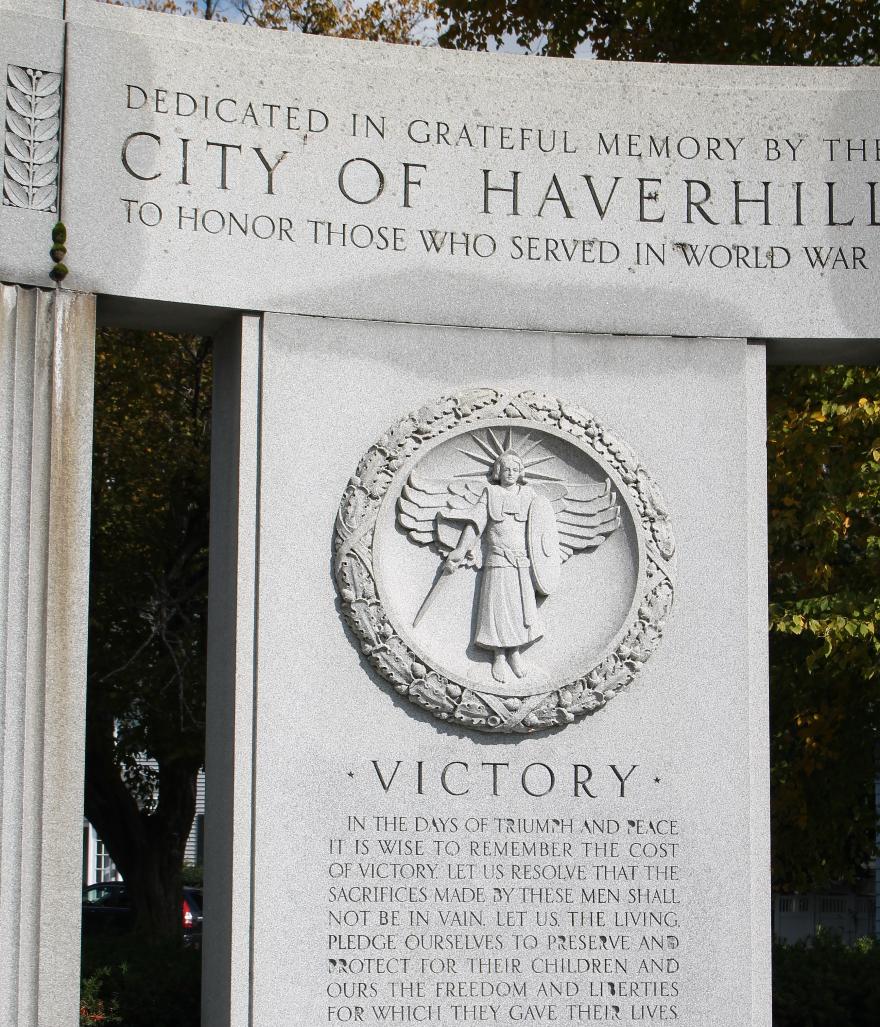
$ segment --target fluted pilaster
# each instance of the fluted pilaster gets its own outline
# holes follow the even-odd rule
[[[94,296],[0,284],[0,732],[0,1026],[5,1027],[74,1027],[78,1020],[80,898],[90,498],[95,312]]]

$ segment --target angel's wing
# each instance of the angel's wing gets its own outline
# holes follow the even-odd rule
[[[457,512],[466,511],[478,503],[485,487],[485,481],[465,481],[424,478],[412,472],[399,497],[397,505],[397,522],[415,543],[421,545],[435,544],[444,557],[457,545],[466,518],[454,516]]]
[[[542,490],[547,494],[555,511],[559,534],[560,552],[563,564],[574,552],[595,549],[621,525],[620,510],[616,494],[612,489],[610,480],[606,479],[603,485],[566,485],[555,483],[544,485]]]

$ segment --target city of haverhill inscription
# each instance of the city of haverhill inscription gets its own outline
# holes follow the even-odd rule
[[[131,127],[120,140],[119,159],[133,190],[120,198],[120,214],[127,225],[198,233],[215,239],[247,237],[314,248],[482,260],[537,261],[550,265],[656,267],[674,263],[683,270],[740,271],[869,271],[874,260],[871,237],[848,238],[851,233],[880,227],[880,137],[750,137],[720,130],[714,135],[675,135],[603,126],[509,124],[334,110],[320,104],[201,93],[145,82],[127,82],[119,102],[129,119],[149,118],[150,128]],[[798,237],[798,244],[772,235],[774,229],[842,230],[838,244]],[[303,160],[305,152],[330,146],[336,157],[319,167]],[[272,197],[272,207],[241,207],[231,201],[239,195]],[[334,217],[320,213],[321,200],[312,198],[313,211],[302,213],[303,193],[334,202]],[[753,239],[724,237],[730,227],[754,230]],[[681,237],[658,237],[659,227],[681,230]],[[454,220],[417,223],[420,215]],[[140,189],[158,186],[161,200]],[[338,158],[340,140],[347,141],[349,151]],[[284,200],[296,204],[297,212],[284,212]],[[485,167],[464,154],[486,156]],[[632,226],[645,231],[644,237],[632,238]],[[455,212],[467,218],[467,224],[455,224]],[[530,229],[510,231],[519,220]],[[339,217],[339,203],[352,217]],[[404,215],[406,222],[382,220]]]
[[[537,392],[476,388],[441,398],[400,420],[367,451],[346,488],[336,521],[334,567],[343,613],[369,662],[398,692],[442,719],[483,731],[520,733],[568,723],[601,707],[632,679],[657,646],[672,605],[675,544],[662,495],[647,470],[626,443],[577,406]]]

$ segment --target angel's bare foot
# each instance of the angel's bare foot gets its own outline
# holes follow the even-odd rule
[[[507,676],[506,672],[507,664],[507,660],[504,651],[499,649],[495,651],[495,655],[493,660],[492,675],[495,680],[501,683],[505,682]]]
[[[519,678],[523,678],[526,673],[526,669],[522,661],[520,653],[518,649],[511,649],[507,655],[508,662],[515,675]]]

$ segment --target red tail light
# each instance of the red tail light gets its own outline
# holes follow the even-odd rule
[[[183,928],[186,929],[192,928],[194,921],[193,914],[187,901],[184,898],[183,903]]]

